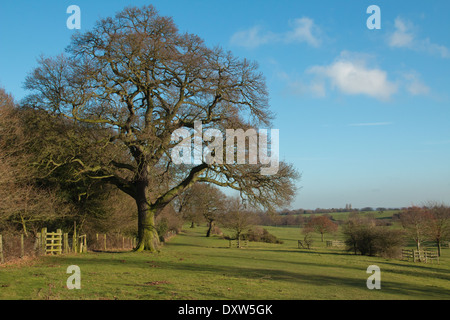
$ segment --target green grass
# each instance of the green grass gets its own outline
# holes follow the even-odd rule
[[[184,232],[174,238],[156,254],[127,252],[123,253],[95,253],[41,257],[30,265],[0,267],[0,299],[127,299],[152,300],[183,299],[223,300],[227,299],[248,300],[284,299],[291,300],[317,299],[322,300],[342,299],[346,300],[365,299],[450,299],[450,249],[444,249],[440,264],[426,264],[374,257],[356,256],[337,249],[329,249],[317,238],[311,251],[297,249],[297,240],[301,239],[299,228],[266,227],[269,231],[282,240],[283,244],[251,243],[244,249],[228,248],[228,242],[218,237],[205,238],[205,227],[186,228]],[[381,270],[381,290],[368,290],[365,282],[369,276],[366,272],[369,265],[378,265]],[[81,270],[81,290],[68,290],[65,283],[70,275],[65,272],[70,265],[78,265]]]

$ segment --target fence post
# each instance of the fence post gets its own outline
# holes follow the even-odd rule
[[[20,239],[21,251],[20,258],[24,258],[25,254],[24,253],[24,235],[22,232]]]
[[[84,235],[84,253],[87,253],[87,237],[88,236]]]
[[[37,233],[36,235],[34,247],[34,252],[35,254],[37,250],[38,251],[39,251],[40,245],[40,233]],[[39,254],[39,252],[37,252],[38,256]]]
[[[61,229],[57,229],[56,244],[58,248],[57,254],[62,254],[62,250],[63,240],[62,235],[63,237],[62,231]]]
[[[41,235],[42,239],[41,243],[42,245],[42,253],[44,256],[47,252],[47,228],[43,228],[41,231]]]
[[[107,248],[106,235],[106,234],[104,234],[104,249],[106,252]]]
[[[42,251],[43,244],[42,243],[43,239],[42,241],[43,237],[42,239],[42,232],[41,232],[37,234],[38,238],[38,246],[37,251],[38,249],[38,255],[42,255],[43,254]]]
[[[74,229],[73,238],[72,249],[74,253],[78,253],[78,239],[76,229],[76,221],[74,221]]]
[[[69,253],[70,249],[69,246],[69,240],[68,242],[69,238],[68,233],[64,233],[64,251],[65,253]]]
[[[0,233],[0,263],[3,264],[4,262],[3,247],[2,235]]]
[[[83,253],[84,249],[84,245],[83,236],[79,236],[80,245],[79,248],[79,252],[82,253]]]

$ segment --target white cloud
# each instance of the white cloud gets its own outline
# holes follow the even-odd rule
[[[388,39],[388,44],[392,47],[402,48],[406,48],[434,55],[438,55],[444,58],[450,58],[450,49],[443,45],[438,44],[434,43],[428,38],[422,39],[418,38],[414,32],[416,28],[410,21],[397,17],[395,20],[395,32],[390,35]]]
[[[389,45],[393,47],[408,47],[412,46],[414,39],[414,35],[410,30],[412,29],[412,25],[408,22],[403,20],[399,17],[397,17],[395,21],[395,25],[396,31],[390,36],[389,41]]]
[[[319,38],[320,30],[314,23],[312,19],[306,17],[302,17],[304,18],[296,19],[289,24],[294,28],[285,34],[285,42],[289,43],[296,42],[305,42],[314,47],[318,47],[321,43],[321,39]]]
[[[362,94],[382,100],[388,100],[393,94],[397,92],[397,85],[389,81],[387,75],[386,71],[376,68],[367,68],[365,61],[357,60],[353,61],[344,57],[347,56],[342,54],[340,58],[330,65],[326,66],[314,66],[310,68],[308,72],[325,78],[329,80],[333,88],[337,89],[344,94],[353,95]]]
[[[401,90],[403,93],[407,93],[412,96],[425,95],[429,95],[432,91],[430,87],[424,83],[419,73],[414,70],[395,72],[396,77],[392,79],[389,78],[388,72],[376,66],[375,56],[368,54],[343,51],[333,62],[327,65],[318,65],[310,67],[302,74],[296,74],[295,69],[288,72],[281,70],[277,62],[272,63],[278,68],[275,73],[278,79],[285,85],[285,89],[284,93],[291,95],[296,95],[303,96],[307,95],[318,98],[327,97],[329,89],[333,89],[346,95],[363,95],[378,99],[382,101],[386,101]],[[370,125],[386,125],[389,123],[374,123]]]
[[[318,47],[322,43],[320,36],[321,32],[319,27],[314,23],[313,19],[307,17],[303,17],[289,22],[291,29],[283,33],[276,33],[269,31],[264,31],[261,26],[255,26],[247,30],[239,31],[232,35],[230,42],[234,45],[250,48],[254,48],[271,43],[282,43],[286,44],[297,43],[306,43],[314,47]]]

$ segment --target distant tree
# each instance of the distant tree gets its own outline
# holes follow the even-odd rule
[[[194,228],[196,224],[198,224],[202,221],[204,217],[203,217],[202,213],[197,210],[194,210],[195,204],[197,184],[194,185],[194,186],[180,193],[177,197],[173,202],[174,209],[182,216],[183,220],[191,223],[191,228]]]
[[[420,250],[422,242],[426,239],[429,232],[430,221],[432,217],[430,210],[426,208],[422,208],[417,206],[412,206],[402,210],[399,216],[400,221],[408,236],[415,241],[417,250]]]
[[[157,216],[156,221],[156,225],[161,242],[164,242],[166,234],[170,231],[173,232],[178,233],[181,231],[183,223],[183,219],[175,209],[170,205],[169,205]]]
[[[361,242],[363,232],[367,229],[375,226],[375,222],[370,219],[365,218],[360,216],[353,212],[343,226],[342,231],[345,237],[345,243],[347,247],[347,250],[352,251],[356,254],[360,251],[364,254],[367,250],[365,245],[362,245],[362,240]]]
[[[438,255],[441,256],[441,248],[443,241],[450,240],[450,208],[444,204],[440,203],[431,203],[427,205],[431,218],[428,222],[428,235],[436,244],[438,251]]]
[[[304,248],[309,250],[311,247],[313,243],[312,234],[314,231],[314,230],[311,226],[307,226],[302,229],[303,240],[298,242],[300,243],[299,244]]]
[[[233,197],[227,201],[227,207],[225,212],[221,216],[221,224],[225,227],[231,229],[235,232],[238,243],[238,248],[240,245],[241,235],[257,222],[257,217],[253,211],[246,209],[244,205],[239,197]]]
[[[194,217],[197,215],[201,215],[208,222],[208,228],[206,233],[206,237],[210,237],[212,229],[220,214],[226,210],[226,195],[214,186],[206,184],[197,183],[192,187],[188,191],[190,195],[189,199],[185,207],[185,214],[189,217]]]
[[[332,221],[329,217],[322,215],[323,216],[312,217],[308,223],[306,224],[306,228],[312,230],[321,234],[321,240],[323,243],[324,239],[324,234],[329,233],[333,233],[337,231],[338,227],[338,225]]]
[[[348,219],[342,228],[347,250],[352,251],[356,254],[367,255],[371,256],[378,255],[386,257],[396,257],[404,243],[404,232],[401,230],[396,230],[381,226],[377,226],[373,218],[361,217],[355,216]]]

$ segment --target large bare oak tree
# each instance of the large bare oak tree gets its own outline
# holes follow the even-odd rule
[[[123,150],[125,155],[111,154],[107,157],[98,157],[97,163],[87,163],[75,158],[70,160],[70,165],[76,165],[79,171],[95,179],[100,179],[113,184],[136,200],[138,212],[138,244],[136,250],[155,250],[159,243],[154,223],[156,215],[179,194],[197,182],[210,183],[239,190],[249,203],[259,204],[269,209],[290,203],[295,193],[295,179],[299,178],[292,166],[281,162],[277,173],[272,175],[260,175],[261,165],[243,164],[208,163],[204,162],[188,165],[175,165],[171,158],[171,151],[178,143],[172,140],[172,134],[179,128],[189,128],[193,134],[194,122],[201,121],[203,129],[214,128],[223,132],[227,129],[247,129],[261,126],[270,127],[272,116],[268,108],[268,96],[264,78],[259,72],[256,64],[236,57],[220,48],[208,48],[198,36],[180,33],[171,18],[161,16],[151,5],[140,8],[130,7],[109,18],[100,20],[91,31],[75,35],[65,54],[52,58],[40,58],[38,67],[27,77],[25,84],[30,93],[22,104],[45,110],[53,115],[84,123],[96,129],[105,149],[109,146]]]

